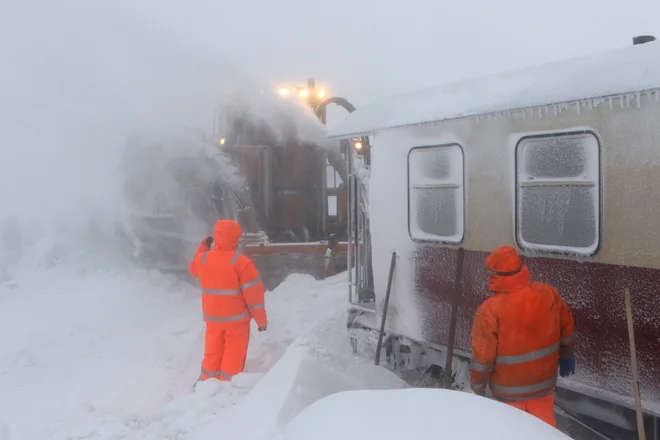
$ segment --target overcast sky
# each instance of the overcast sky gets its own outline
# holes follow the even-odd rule
[[[51,17],[71,28],[82,23],[87,27],[78,33],[79,37],[94,42],[96,22],[103,20],[118,23],[112,30],[119,37],[130,39],[130,34],[122,35],[122,22],[130,23],[146,34],[158,32],[173,41],[185,41],[186,47],[203,47],[209,55],[272,82],[304,83],[309,76],[328,86],[335,95],[344,96],[358,106],[374,99],[451,80],[494,72],[629,45],[632,36],[647,33],[660,34],[660,0],[463,0],[452,2],[444,0],[333,0],[327,1],[295,0],[140,0],[91,1],[74,0],[1,0],[0,5],[0,25],[3,17],[14,24],[26,19],[25,27]]]
[[[336,94],[344,96],[358,105],[380,97],[463,77],[479,75],[629,45],[634,35],[653,33],[660,38],[660,0],[561,0],[541,1],[519,0],[408,0],[404,1],[362,0],[342,0],[320,1],[300,0],[260,1],[248,0],[230,1],[207,1],[209,22],[214,23],[207,31],[210,39],[216,38],[236,59],[276,81],[298,80],[303,83],[308,75],[327,83]]]
[[[631,44],[631,36],[648,32],[659,33],[660,0],[563,0],[541,1],[519,0],[463,0],[451,2],[444,0],[375,1],[371,0],[334,0],[326,2],[303,0],[278,1],[237,1],[219,8],[218,26],[226,33],[241,37],[231,44],[236,58],[246,53],[252,65],[283,78],[311,75],[327,80],[336,90],[360,102],[382,95],[453,79],[481,74]]]

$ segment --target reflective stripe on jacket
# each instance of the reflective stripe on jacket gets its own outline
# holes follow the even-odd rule
[[[510,276],[492,277],[491,286],[495,294],[484,302],[476,312],[472,330],[472,356],[470,372],[471,386],[475,393],[483,394],[488,383],[494,398],[502,401],[521,401],[540,397],[553,393],[556,385],[559,356],[572,359],[575,343],[573,332],[574,321],[570,310],[557,291],[545,283],[529,282],[530,274],[524,265],[521,270]]]

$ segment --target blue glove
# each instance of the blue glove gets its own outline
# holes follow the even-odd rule
[[[561,377],[567,377],[572,374],[575,374],[575,360],[572,358],[559,358],[559,371]]]

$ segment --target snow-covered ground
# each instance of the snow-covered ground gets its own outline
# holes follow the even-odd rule
[[[257,400],[276,401],[278,392],[287,407],[275,422],[284,423],[307,403],[332,392],[350,389],[403,387],[403,383],[393,374],[354,359],[345,331],[346,275],[341,275],[319,282],[308,276],[292,275],[274,291],[266,293],[270,327],[266,333],[253,332],[245,371],[230,384],[208,381],[193,391],[192,385],[198,375],[202,352],[204,327],[200,315],[200,296],[195,286],[173,275],[124,267],[114,270],[81,270],[65,267],[35,269],[30,276],[17,275],[13,281],[0,284],[0,440],[81,439],[199,438],[201,432],[218,432],[213,423],[225,416],[234,421],[229,412],[282,357],[290,344],[295,343],[280,370],[292,375],[288,384],[278,375],[276,385],[263,384]],[[298,390],[298,396],[289,396],[289,389]],[[265,408],[273,415],[280,409]]]
[[[403,390],[369,391],[354,391],[338,393],[315,402],[304,410],[285,428],[284,440],[336,440],[387,440],[432,438],[474,440],[486,438],[494,440],[536,440],[569,439],[567,436],[533,416],[508,406],[464,392],[438,389],[409,389]],[[332,414],[332,419],[326,416]]]

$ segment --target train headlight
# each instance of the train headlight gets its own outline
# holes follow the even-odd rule
[[[224,145],[226,141],[226,138],[225,137],[221,137],[220,139],[219,137],[219,145]]]
[[[290,94],[290,90],[288,88],[282,87],[277,91],[279,92],[280,96],[285,97],[286,97]]]
[[[298,91],[300,92],[299,93],[300,97],[305,98],[307,98],[309,95],[309,91],[306,89],[302,89]]]

